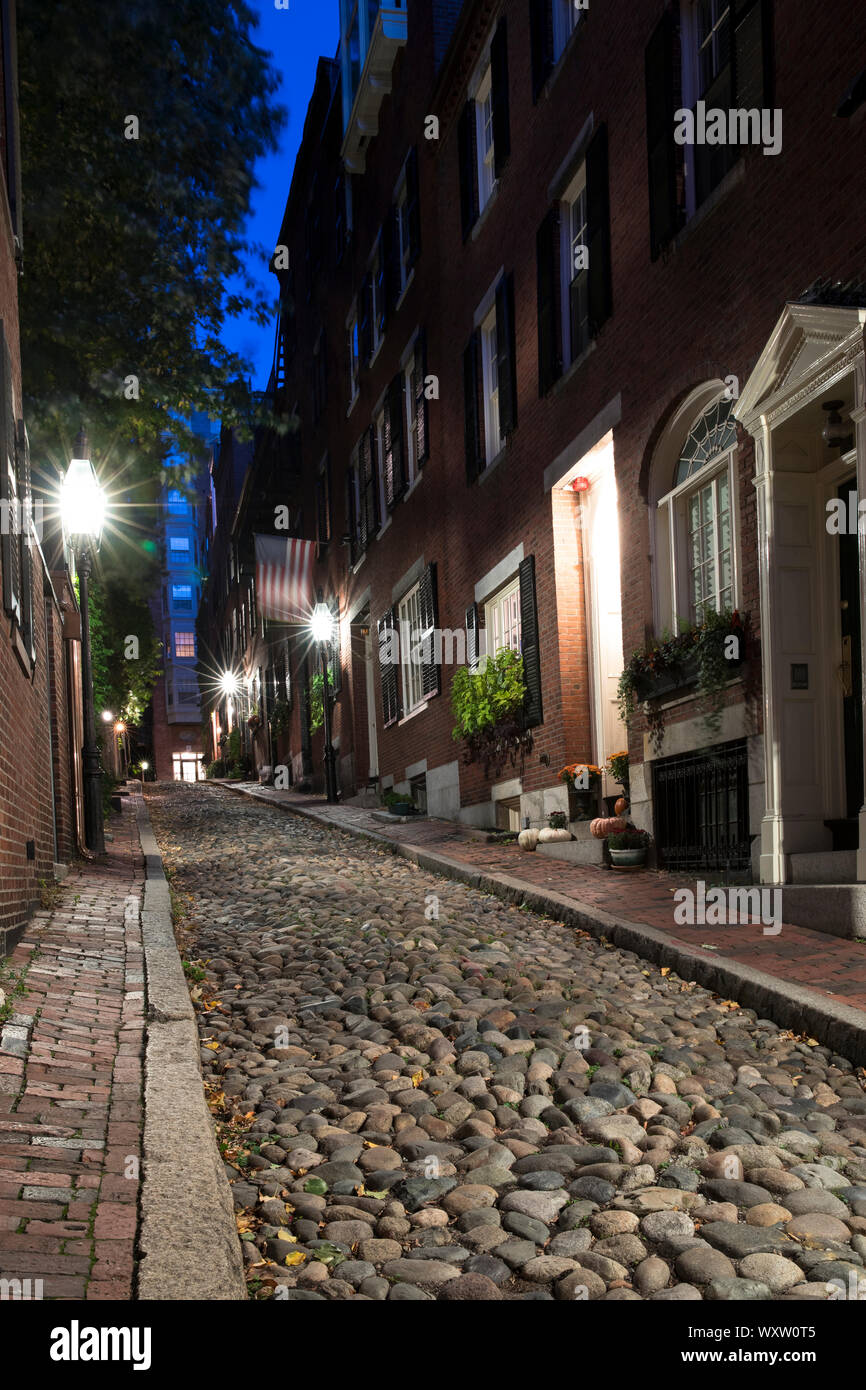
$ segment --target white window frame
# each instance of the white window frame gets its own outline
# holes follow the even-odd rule
[[[423,677],[422,662],[413,659],[414,645],[422,635],[420,604],[420,582],[416,582],[399,600],[397,608],[402,690],[402,702],[404,718],[426,703],[423,691]]]
[[[520,604],[520,582],[518,573],[486,600],[484,606],[484,616],[486,640],[486,655],[494,658],[500,650],[509,649],[520,655],[522,639]],[[502,635],[507,631],[512,640],[501,640]]]
[[[182,613],[188,612],[192,613],[194,609],[194,598],[192,585],[186,584],[172,584],[171,604],[173,612]],[[189,597],[180,598],[176,597],[175,591],[179,589],[189,589]],[[188,603],[189,607],[185,607]]]
[[[483,212],[492,195],[496,185],[495,162],[495,150],[493,134],[492,85],[492,65],[488,62],[475,96],[478,205],[479,215]]]
[[[194,659],[196,655],[196,648],[195,631],[184,630],[182,631],[175,631],[173,639],[173,650],[175,658],[180,659]],[[180,638],[187,638],[191,639],[192,651],[180,650]],[[184,644],[185,648],[189,644],[185,642]]]
[[[575,271],[573,267],[578,246],[587,249],[588,225],[588,208],[586,194],[586,166],[583,162],[562,197],[560,211],[560,262],[562,331],[561,338],[563,349],[563,367],[568,367],[586,350],[591,340],[587,319],[586,341],[576,344],[572,341],[571,322],[571,284],[577,274],[587,276],[588,270]],[[579,203],[582,208],[583,239],[577,240],[574,234],[574,220],[575,208]]]
[[[169,537],[169,553],[171,556],[184,555],[190,558],[192,554],[189,537]]]
[[[728,480],[730,516],[731,584],[730,608],[739,607],[739,552],[738,497],[735,467],[735,450],[729,450],[708,461],[703,467],[665,495],[657,502],[658,530],[659,579],[665,572],[669,589],[662,607],[670,613],[672,630],[676,632],[681,620],[693,625],[700,617],[695,611],[691,585],[692,565],[689,543],[688,503],[690,498],[709,483],[716,484],[716,499],[718,479],[726,473]],[[719,605],[720,553],[718,527],[718,506],[714,510],[714,560],[716,571],[715,606]]]
[[[495,301],[494,305],[481,324],[482,386],[484,409],[485,449],[485,461],[488,466],[501,451],[504,441],[500,429],[497,348],[498,342],[498,328]]]

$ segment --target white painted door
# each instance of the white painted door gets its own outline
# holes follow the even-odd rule
[[[627,732],[618,712],[617,689],[623,665],[620,563],[617,500],[612,447],[601,456],[599,470],[591,480],[590,490],[581,499],[584,518],[584,561],[587,578],[588,616],[591,640],[589,646],[592,689],[594,761],[602,768],[610,755],[625,750],[628,745]],[[619,794],[620,786],[605,775],[603,795]]]

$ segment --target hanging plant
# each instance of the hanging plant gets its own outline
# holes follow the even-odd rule
[[[280,698],[275,701],[270,719],[271,730],[274,738],[289,732],[291,719],[290,708],[287,700]]]
[[[454,741],[464,741],[464,759],[466,763],[481,762],[487,777],[492,768],[497,775],[508,761],[514,767],[520,759],[522,773],[523,761],[534,745],[532,735],[524,726],[523,715],[525,688],[522,656],[510,649],[503,649],[492,658],[486,658],[475,671],[465,667],[458,668],[453,679],[451,691],[452,710],[456,721],[452,734]]]
[[[665,634],[643,651],[635,651],[620,676],[617,695],[619,711],[624,723],[630,723],[638,704],[642,704],[654,747],[658,750],[664,738],[665,712],[661,700],[664,695],[691,685],[697,685],[698,694],[706,698],[707,704],[702,718],[707,731],[714,735],[720,728],[725,689],[732,673],[742,662],[747,634],[748,615],[744,619],[737,610],[706,610],[701,622],[691,626],[685,625],[678,635]]]

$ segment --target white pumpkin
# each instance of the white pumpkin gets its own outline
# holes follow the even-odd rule
[[[547,826],[538,833],[538,843],[545,843],[569,841],[573,838],[571,832],[567,829],[555,829]]]
[[[518,836],[518,843],[521,849],[525,851],[535,851],[539,838],[539,830],[527,828],[521,831]]]

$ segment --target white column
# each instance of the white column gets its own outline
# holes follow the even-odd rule
[[[778,684],[777,664],[774,659],[774,644],[776,632],[776,606],[773,573],[775,544],[774,525],[774,494],[772,460],[772,438],[770,426],[762,415],[754,432],[756,467],[755,487],[757,496],[758,562],[759,575],[765,781],[765,811],[761,826],[760,877],[761,883],[781,883],[785,881],[785,863],[781,809],[781,775]]]

